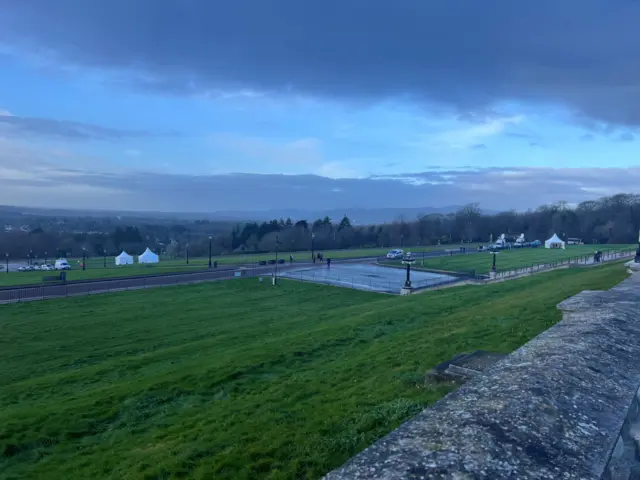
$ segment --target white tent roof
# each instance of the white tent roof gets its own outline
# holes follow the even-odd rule
[[[133,257],[125,252],[126,251],[122,251],[122,253],[116,257],[115,258],[115,264],[118,265],[132,264],[133,262]]]
[[[138,262],[141,263],[158,263],[159,259],[158,255],[154,253],[147,247],[147,248],[144,253],[139,256],[138,258]]]
[[[554,233],[552,237],[548,239],[545,243],[565,243],[557,236],[558,235]]]
[[[553,244],[561,244],[564,248],[565,242],[563,241],[554,233],[552,237],[545,241],[545,247],[548,247]]]

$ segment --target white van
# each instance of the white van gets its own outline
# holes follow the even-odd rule
[[[70,266],[65,258],[61,258],[55,261],[55,269],[58,270],[67,270],[71,269],[71,266]]]

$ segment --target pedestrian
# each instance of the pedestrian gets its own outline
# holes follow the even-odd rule
[[[327,258],[327,267],[330,268],[331,260],[330,258]]]
[[[290,264],[292,264],[294,259],[292,254],[291,253],[289,257],[290,261]]]

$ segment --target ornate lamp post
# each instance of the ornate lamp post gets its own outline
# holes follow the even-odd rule
[[[490,275],[491,278],[495,278],[496,274],[497,274],[496,265],[496,257],[499,252],[495,250],[493,250],[489,253],[493,256],[492,263],[492,265]]]
[[[315,263],[316,261],[314,249],[315,232],[314,234],[312,231],[311,238],[311,244],[312,258],[312,262]]]
[[[83,247],[82,250],[83,250],[83,254],[82,259],[83,257],[82,264],[82,270],[85,271],[86,269],[86,247]]]
[[[189,262],[189,252],[188,247],[189,249],[189,245],[187,242],[186,247],[186,263],[188,266]]]
[[[6,273],[9,273],[9,253],[7,253],[5,254],[6,264]]]
[[[212,268],[212,235],[209,235],[209,260],[208,264],[209,268]]]
[[[44,255],[44,263],[46,266],[47,262],[47,253],[45,250]]]
[[[403,288],[409,291],[412,287],[410,276],[411,272],[411,267],[415,262],[415,260],[410,252],[408,252],[403,256],[402,263],[406,265],[407,269],[406,270],[406,280]]]
[[[106,268],[106,257],[107,255],[106,250],[107,249],[103,248],[103,268]]]

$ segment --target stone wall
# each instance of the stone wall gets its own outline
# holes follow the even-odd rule
[[[407,422],[327,476],[326,480],[359,479],[569,479],[607,479],[638,478],[637,444],[640,440],[639,411],[636,394],[640,385],[640,275],[636,274],[607,292],[583,292],[561,303],[559,307],[564,313],[563,320],[525,345],[485,372]]]

